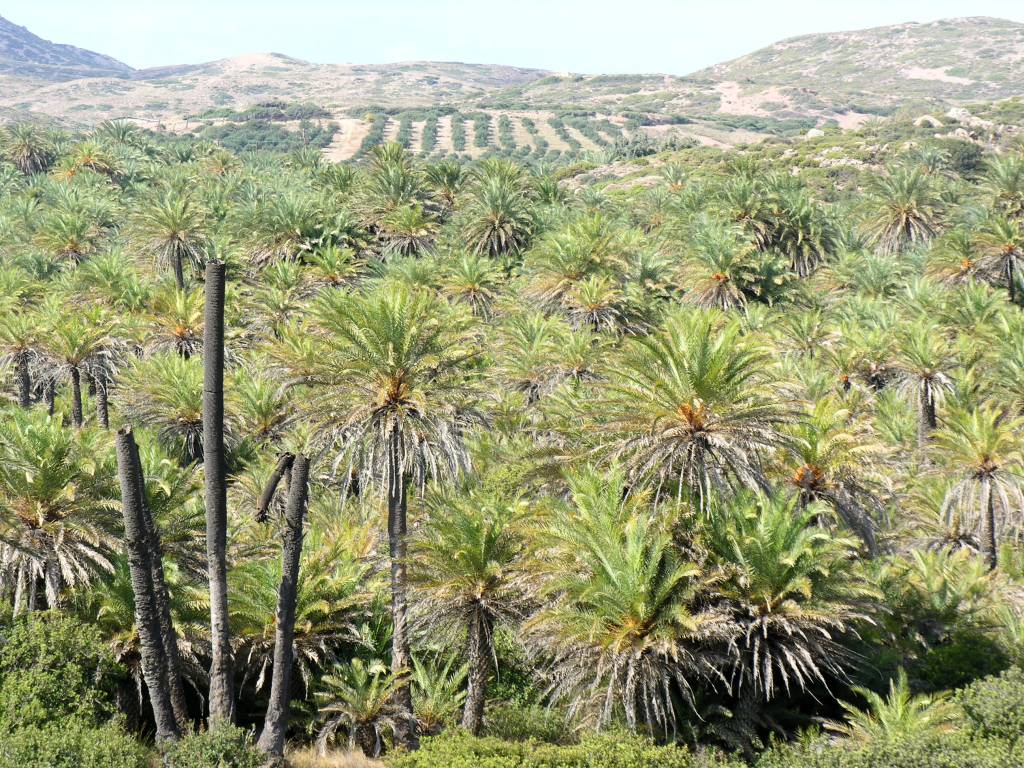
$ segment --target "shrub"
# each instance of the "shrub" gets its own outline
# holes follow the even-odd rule
[[[165,768],[260,768],[265,762],[265,756],[255,748],[250,732],[231,725],[222,725],[205,732],[187,735],[168,749],[164,757]]]
[[[933,691],[958,688],[985,677],[999,674],[1009,666],[1009,660],[999,644],[979,630],[965,629],[955,632],[948,642],[929,649],[913,669],[914,676],[924,683]]]
[[[996,677],[992,677],[977,681],[958,693],[957,700],[964,711],[972,732],[978,736],[1001,738],[1016,744],[1024,734],[1024,670],[1013,668]]]
[[[859,746],[846,740],[833,744],[819,741],[806,745],[791,745],[775,748],[764,754],[756,764],[756,768],[1004,768],[1020,765],[1024,753],[1002,740],[976,740],[963,733],[894,740]]]
[[[0,733],[28,726],[40,726],[77,717],[84,722],[95,722],[111,713],[112,694],[118,669],[113,656],[96,629],[67,616],[55,612],[38,614],[15,621],[0,646]]]
[[[484,730],[485,735],[510,741],[534,741],[557,744],[573,741],[572,734],[567,732],[565,718],[559,713],[540,706],[519,706],[512,704],[506,704],[495,708],[486,715]]]
[[[387,764],[395,768],[724,768],[739,768],[740,764],[711,754],[694,754],[683,748],[671,746],[656,746],[648,739],[630,734],[614,733],[591,735],[574,745],[562,746],[524,742],[511,743],[494,738],[476,738],[460,731],[424,739],[419,751],[412,753],[399,753],[388,758]]]
[[[73,719],[41,726],[28,726],[8,735],[0,737],[0,768],[144,768],[148,765],[147,750],[130,736],[115,721],[99,727]]]

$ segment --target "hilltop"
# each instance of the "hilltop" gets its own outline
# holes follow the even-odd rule
[[[424,154],[458,154],[475,157],[492,150],[551,158],[599,149],[638,132],[656,141],[672,135],[684,141],[719,147],[756,141],[770,135],[799,136],[814,128],[851,128],[904,107],[941,113],[954,106],[1024,95],[1024,23],[977,17],[797,37],[685,76],[658,74],[563,74],[508,66],[419,61],[377,65],[312,63],[278,53],[257,53],[201,64],[135,70],[107,56],[47,42],[4,20],[0,27],[11,41],[5,49],[12,64],[0,68],[0,85],[6,85],[0,107],[60,119],[72,126],[89,126],[111,118],[129,118],[146,126],[174,132],[202,132],[218,140],[233,137],[235,149],[282,145],[282,135],[308,130],[283,111],[272,130],[250,123],[260,117],[250,108],[268,105],[315,105],[321,126],[316,139],[332,159],[353,158],[377,141],[395,139]]]
[[[110,76],[128,76],[134,71],[130,66],[111,57],[70,45],[53,43],[37,36],[26,29],[0,17],[0,74],[60,81],[72,80],[85,77]]]

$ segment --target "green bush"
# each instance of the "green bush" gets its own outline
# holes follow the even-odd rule
[[[998,676],[977,681],[958,693],[957,700],[964,711],[973,734],[983,737],[1004,739],[1013,743],[1024,742],[1024,688],[1024,670],[1013,668]]]
[[[187,735],[168,749],[164,757],[165,768],[260,768],[266,760],[265,756],[254,746],[251,734],[247,731],[230,725],[224,725],[199,733]]]
[[[486,715],[484,730],[485,735],[509,741],[525,741],[529,740],[547,743],[563,743],[574,740],[568,731],[565,719],[560,713],[538,706],[519,706],[512,704],[507,704],[495,708]]]
[[[125,732],[116,721],[99,727],[73,719],[41,726],[29,726],[7,735],[0,736],[0,768],[144,768],[149,765],[146,749]]]
[[[902,739],[859,746],[847,741],[832,743],[820,741],[807,745],[789,745],[775,748],[764,754],[756,764],[756,768],[1007,768],[1024,766],[1024,752],[1001,740],[972,739],[965,733]]]
[[[739,768],[739,763],[707,753],[698,755],[674,746],[657,746],[643,737],[620,733],[611,733],[587,736],[578,744],[567,746],[522,742],[512,743],[493,738],[475,738],[459,730],[425,739],[419,751],[412,753],[399,753],[388,758],[387,764],[396,768]]]
[[[6,629],[0,648],[0,734],[28,726],[42,726],[48,723],[76,718],[86,722],[95,722],[110,714],[117,669],[114,657],[95,628],[58,613],[40,613],[17,621]]]
[[[948,642],[929,649],[912,669],[913,676],[927,685],[929,690],[935,691],[959,688],[979,679],[999,674],[1009,666],[1009,659],[999,644],[979,630],[964,629],[955,632]]]

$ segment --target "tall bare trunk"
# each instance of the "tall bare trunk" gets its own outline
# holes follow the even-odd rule
[[[82,400],[81,379],[80,370],[76,367],[71,367],[72,397],[72,414],[74,425],[80,428],[83,424],[83,411]]]
[[[17,369],[18,399],[19,407],[28,409],[31,405],[31,379],[29,365],[29,354],[28,350],[22,350],[17,357]]]
[[[491,624],[487,616],[477,610],[470,624],[468,634],[468,684],[461,725],[465,729],[474,735],[478,734],[483,722],[483,716],[486,699],[487,684],[490,672],[492,654],[491,643]]]
[[[171,258],[176,286],[179,291],[184,291],[185,287],[183,260],[180,252],[175,248]]]
[[[210,595],[211,637],[211,655],[209,703],[211,722],[232,722],[234,718],[233,665],[228,618],[226,545],[227,527],[226,472],[224,449],[224,414],[223,391],[225,270],[222,262],[209,262],[206,268],[203,359],[204,363],[203,412],[203,463],[204,467],[208,576]]]
[[[414,718],[411,691],[408,676],[412,666],[408,622],[406,553],[407,515],[406,478],[401,458],[400,436],[396,429],[390,439],[388,457],[388,533],[391,564],[392,612],[393,625],[391,666],[394,674],[401,675],[404,681],[393,696],[401,714],[394,728],[396,745],[415,750],[419,745],[416,723]]]
[[[138,468],[140,480],[143,490],[143,520],[151,570],[150,579],[153,590],[161,641],[166,661],[170,699],[176,722],[182,731],[187,729],[189,720],[187,704],[182,677],[182,667],[176,632],[173,622],[170,597],[167,587],[162,563],[163,555],[159,531],[145,498],[145,480],[137,445],[133,441],[134,461]]]
[[[156,735],[158,742],[176,740],[180,735],[170,698],[170,689],[166,656],[160,632],[160,625],[152,581],[152,568],[145,516],[145,505],[141,469],[137,463],[137,449],[130,427],[117,432],[115,442],[122,499],[122,510],[135,608],[135,622],[139,636],[143,675],[148,689],[156,723]]]
[[[930,435],[937,426],[937,419],[934,392],[930,384],[923,384],[919,393],[918,434],[918,448],[924,448],[927,444]]]
[[[308,492],[309,460],[304,454],[296,454],[292,462],[288,499],[286,510],[282,554],[282,574],[277,605],[274,656],[271,689],[264,726],[257,746],[270,757],[283,757],[291,690],[291,675],[294,656],[293,648],[297,590],[303,537],[303,521]]]

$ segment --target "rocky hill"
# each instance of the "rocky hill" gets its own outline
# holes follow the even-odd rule
[[[601,75],[557,74],[534,69],[446,62],[410,62],[382,65],[317,64],[274,53],[254,54],[197,65],[138,70],[101,55],[47,42],[0,19],[0,110],[15,109],[84,126],[123,116],[151,127],[178,132],[218,129],[248,120],[249,107],[267,103],[314,104],[339,127],[324,149],[334,160],[355,156],[370,142],[397,139],[423,154],[455,152],[473,157],[491,150],[570,153],[602,148],[622,136],[639,130],[657,139],[672,134],[704,144],[723,145],[754,141],[767,135],[802,135],[815,126],[855,127],[904,106],[940,114],[962,104],[1024,95],[1024,25],[992,18],[968,18],[794,38],[687,76],[653,74]],[[299,121],[283,122],[278,127],[297,131]]]
[[[25,28],[0,17],[0,73],[22,77],[39,78],[44,80],[63,81],[89,77],[123,77],[131,75],[134,70],[129,66],[111,57],[70,45],[53,43],[35,35]]]

